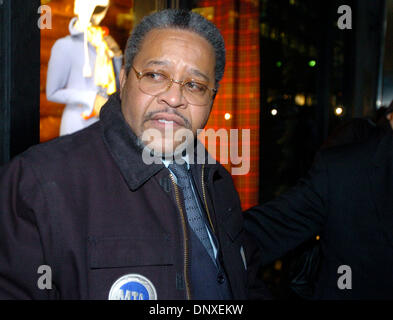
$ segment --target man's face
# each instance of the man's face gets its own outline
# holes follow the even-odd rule
[[[154,96],[145,93],[139,89],[139,81],[133,69],[131,69],[127,77],[123,69],[120,75],[120,91],[122,103],[122,111],[127,122],[140,141],[144,132],[149,129],[154,129],[161,134],[152,140],[142,142],[158,153],[163,152],[171,154],[182,141],[174,141],[175,134],[180,130],[189,129],[196,138],[196,130],[204,127],[208,119],[212,104],[212,98],[204,105],[194,105],[189,103],[182,94],[181,86],[175,83],[166,91]],[[183,81],[191,78],[205,84],[210,88],[214,88],[215,80],[215,54],[212,46],[203,38],[194,32],[172,29],[156,29],[149,32],[143,41],[141,49],[134,59],[133,66],[139,72],[151,71],[164,73],[176,80]],[[173,134],[164,134],[172,131]]]

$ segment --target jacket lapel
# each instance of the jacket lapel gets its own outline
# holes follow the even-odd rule
[[[214,216],[215,223],[221,225],[226,232],[232,241],[235,241],[238,235],[243,229],[243,225],[242,221],[241,216],[238,212],[234,212],[236,207],[235,202],[236,199],[230,198],[230,195],[228,194],[225,202],[219,203],[213,203],[209,201],[210,206],[213,208]],[[206,179],[207,181],[206,186],[212,188],[211,192],[218,192],[217,187],[213,187],[214,185],[214,175],[216,174],[221,177],[220,167],[216,166],[206,166]],[[217,209],[221,209],[219,213],[216,212]],[[222,171],[226,169],[221,168]]]
[[[369,170],[369,174],[373,196],[377,210],[378,217],[384,234],[388,240],[388,241],[393,247],[393,134],[389,133],[381,139],[372,165]]]

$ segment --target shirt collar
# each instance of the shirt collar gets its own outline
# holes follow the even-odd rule
[[[187,153],[186,155],[181,157],[181,159],[182,159],[187,163],[187,167],[188,171],[190,169],[190,165],[189,156]],[[162,159],[163,164],[168,168],[169,165],[173,163],[173,161],[171,160]]]

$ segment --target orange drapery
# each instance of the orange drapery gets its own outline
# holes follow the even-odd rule
[[[225,73],[218,92],[206,129],[212,128],[216,131],[224,127],[229,133],[229,129],[239,129],[239,142],[238,151],[240,157],[242,148],[250,147],[250,157],[241,161],[249,161],[251,167],[247,175],[233,175],[234,182],[239,193],[243,209],[246,209],[258,203],[259,163],[259,125],[260,103],[260,70],[259,25],[259,0],[203,0],[198,2],[198,11],[213,22],[220,30],[224,38],[227,52],[227,59]],[[250,129],[250,145],[242,145],[241,129]],[[232,165],[230,158],[228,164],[222,163],[229,171],[238,165]],[[232,116],[229,120],[224,119],[227,112]],[[230,145],[226,148],[232,147],[233,141],[229,140]],[[221,161],[220,156],[217,156],[217,160]],[[221,147],[217,144],[216,149]]]

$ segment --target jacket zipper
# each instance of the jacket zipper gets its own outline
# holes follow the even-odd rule
[[[206,211],[210,225],[212,229],[213,233],[215,233],[215,231],[211,218],[209,209],[207,203],[206,192],[205,187],[204,176],[204,172],[205,164],[202,164],[202,175],[201,179],[202,185],[202,191],[204,203]]]
[[[184,279],[185,283],[187,300],[191,299],[189,282],[188,277],[189,254],[188,251],[188,240],[187,233],[185,216],[181,205],[178,187],[176,183],[172,174],[170,174],[170,178],[174,187],[175,192],[175,196],[177,204],[181,217],[182,226],[183,230],[184,256]]]

